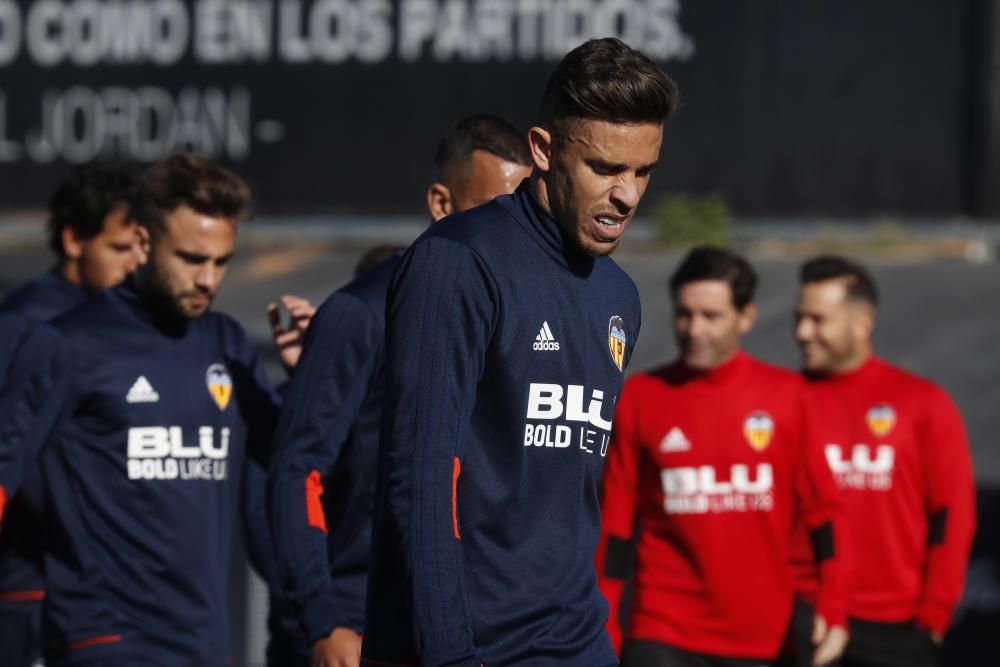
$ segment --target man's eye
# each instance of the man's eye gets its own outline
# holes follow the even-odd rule
[[[612,166],[606,165],[592,165],[591,167],[595,174],[602,176],[612,176],[617,173],[617,169]]]

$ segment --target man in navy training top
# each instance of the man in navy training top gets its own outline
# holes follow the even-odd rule
[[[80,304],[90,296],[122,282],[135,268],[141,256],[137,223],[130,217],[128,204],[136,179],[131,167],[120,164],[98,164],[76,167],[49,200],[49,246],[58,258],[57,265],[6,296],[0,307],[0,311],[37,321],[47,321]],[[37,466],[27,457],[23,473],[27,475],[17,496],[9,489],[9,504],[0,537],[0,648],[0,664],[16,667],[29,667],[41,658],[41,608],[45,593],[42,566],[41,506],[42,500],[41,481]]]
[[[634,214],[658,160],[664,121],[676,104],[676,88],[656,63],[616,39],[591,40],[568,54],[549,78],[541,105],[540,124],[528,132],[534,167],[531,178],[514,193],[436,224],[405,253],[391,285],[386,312],[386,400],[379,458],[362,664],[467,667],[512,665],[592,667],[618,664],[605,627],[609,607],[597,587],[593,559],[600,531],[598,485],[623,375],[640,327],[639,299],[633,282],[609,257]]]
[[[272,614],[272,641],[269,664],[326,667],[357,667],[360,659],[378,437],[383,402],[383,354],[385,301],[389,282],[400,258],[394,253],[327,298],[308,330],[303,356],[290,385],[274,440],[273,457],[269,473],[270,511],[283,596],[291,600],[305,637],[296,641],[276,626],[279,614]],[[531,158],[524,135],[506,121],[495,116],[479,115],[463,119],[449,130],[440,143],[435,158],[435,181],[427,190],[428,209],[434,220],[512,192],[530,172]]]
[[[115,164],[81,166],[75,169],[49,200],[49,246],[57,257],[57,265],[6,296],[0,308],[19,313],[38,321],[46,321],[83,302],[89,296],[119,284],[135,269],[141,257],[138,225],[130,214],[128,205],[135,183],[135,176],[128,166]]]
[[[237,225],[249,209],[250,191],[238,176],[200,157],[182,153],[152,166],[143,176],[133,213],[148,236],[148,262],[131,279],[52,322],[62,335],[70,360],[71,387],[64,419],[41,455],[47,495],[45,567],[48,591],[44,612],[46,658],[49,665],[88,665],[221,666],[228,663],[227,564],[232,525],[241,502],[241,481],[255,465],[262,465],[277,413],[277,403],[244,330],[228,317],[208,311],[234,253]]]

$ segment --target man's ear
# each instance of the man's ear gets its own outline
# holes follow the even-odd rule
[[[738,325],[740,336],[746,335],[752,328],[756,321],[758,313],[757,307],[755,303],[748,303],[740,312],[738,318]]]
[[[83,246],[84,241],[77,233],[76,229],[71,225],[67,225],[61,229],[61,242],[64,254],[68,259],[77,260],[82,256]]]
[[[150,250],[150,234],[148,229],[144,226],[140,224],[136,226],[136,235],[137,239],[136,246],[136,252],[138,264],[143,265],[147,263]]]
[[[542,127],[535,126],[531,128],[528,133],[528,137],[529,145],[535,167],[540,171],[547,172],[551,169],[552,161],[552,136],[550,131]]]
[[[873,308],[867,304],[858,304],[853,318],[852,325],[854,329],[854,335],[857,340],[866,341],[871,339],[875,326],[875,313]]]
[[[427,195],[427,206],[433,220],[436,222],[447,216],[452,214],[454,210],[452,194],[449,188],[440,182],[435,182],[428,188]]]

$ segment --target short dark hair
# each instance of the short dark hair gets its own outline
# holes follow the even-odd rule
[[[477,150],[483,150],[504,160],[524,166],[531,166],[532,162],[530,151],[526,136],[508,121],[498,116],[487,114],[477,114],[463,118],[451,127],[438,143],[434,159],[434,178],[439,181],[449,179],[453,170],[461,168],[464,162]]]
[[[741,256],[727,249],[714,246],[704,245],[693,248],[683,260],[670,279],[669,286],[671,295],[675,300],[681,288],[685,285],[693,282],[709,280],[722,280],[730,285],[732,302],[736,310],[742,310],[754,300],[754,294],[758,279],[756,274],[749,262]]]
[[[846,284],[846,297],[851,300],[864,302],[874,307],[878,305],[878,293],[876,285],[870,274],[864,266],[840,256],[832,255],[822,255],[811,259],[804,263],[801,269],[800,280],[803,285],[837,279],[844,279]]]
[[[239,176],[200,155],[186,152],[173,155],[150,166],[142,176],[137,191],[133,211],[137,221],[151,231],[162,230],[167,215],[179,207],[186,206],[203,215],[230,218],[238,222],[250,216],[251,196],[249,187]]]
[[[591,39],[566,55],[549,77],[542,99],[540,114],[541,123],[555,136],[562,134],[565,123],[583,120],[596,120],[617,123],[641,124],[645,123],[662,124],[677,107],[679,96],[677,86],[658,64],[642,53],[633,49],[617,38]]]
[[[67,257],[61,240],[64,228],[71,227],[82,240],[89,240],[100,234],[103,230],[106,217],[119,205],[128,205],[133,196],[136,183],[136,169],[131,165],[120,163],[82,165],[73,169],[68,177],[60,185],[50,198],[48,226],[50,247],[61,260]]]

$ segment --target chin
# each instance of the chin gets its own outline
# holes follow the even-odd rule
[[[803,360],[802,366],[804,370],[815,373],[823,373],[827,372],[827,366],[817,360],[811,360],[807,358]]]
[[[697,371],[710,371],[713,366],[710,360],[705,359],[698,357],[684,357],[684,363],[690,368]]]
[[[577,245],[579,249],[592,258],[597,258],[611,254],[618,247],[619,239],[612,242],[602,242],[589,237],[581,236],[577,240]]]
[[[208,306],[203,307],[185,306],[181,306],[178,310],[183,317],[189,319],[197,319],[204,315],[208,310]]]
[[[616,250],[619,244],[618,239],[610,243],[599,243],[595,244],[595,251],[591,253],[594,257],[610,255]]]

